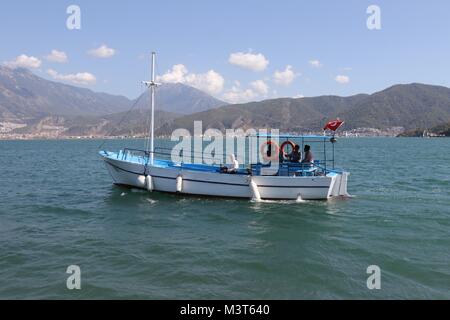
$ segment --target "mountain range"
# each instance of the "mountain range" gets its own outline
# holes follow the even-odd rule
[[[162,134],[169,134],[174,128],[186,128],[192,132],[194,120],[203,122],[203,129],[214,128],[221,130],[228,128],[277,128],[284,132],[298,132],[320,131],[328,119],[339,118],[345,120],[345,131],[362,127],[384,129],[395,127],[402,127],[408,130],[418,128],[428,128],[450,121],[450,88],[413,83],[405,85],[396,85],[371,95],[361,94],[348,97],[324,96],[298,99],[286,98],[226,106],[178,118],[171,123],[165,125],[160,129]]]
[[[77,87],[43,79],[26,69],[12,69],[0,66],[0,134],[27,135],[34,135],[46,137],[132,135],[141,135],[148,131],[149,111],[150,101],[148,91],[136,99],[131,100],[123,96],[98,93],[88,89]],[[158,88],[157,107],[155,114],[156,129],[165,124],[169,124],[174,119],[183,115],[215,108],[227,104],[199,90],[183,84],[163,84]]]
[[[344,131],[359,128],[370,128],[385,129],[395,127],[403,127],[406,131],[421,128],[429,128],[450,122],[450,89],[445,87],[413,83],[409,84],[396,85],[374,94],[360,94],[348,97],[326,96],[303,98],[282,98],[242,104],[229,105],[201,91],[183,84],[163,84],[157,90],[156,133],[160,135],[170,135],[174,129],[181,128],[192,130],[194,121],[202,121],[204,130],[211,128],[220,129],[277,128],[284,132],[300,132],[320,131],[326,121],[338,117],[346,121]],[[119,95],[111,95],[47,80],[40,77],[25,69],[11,69],[0,66],[0,136],[24,136],[54,137],[83,136],[138,136],[147,134],[149,117],[149,94],[145,93],[134,101]]]
[[[0,66],[0,121],[22,122],[49,115],[66,116],[91,115],[100,115],[124,111],[128,109],[130,102],[126,97],[94,92],[88,89],[76,87],[46,80],[25,69],[11,69]]]

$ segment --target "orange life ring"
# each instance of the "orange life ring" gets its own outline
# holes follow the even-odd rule
[[[280,154],[284,159],[288,159],[289,157],[292,153],[296,145],[296,144],[291,141],[288,140],[288,141],[283,142],[280,147]],[[292,149],[291,153],[287,153],[285,150],[286,146],[290,145]]]
[[[279,156],[280,148],[276,142],[272,140],[269,140],[262,144],[261,143],[260,151],[260,155],[261,153],[263,158],[265,162],[273,161],[277,161],[279,160]],[[268,156],[268,153],[269,149],[265,150],[266,146],[271,146],[271,156]],[[275,147],[275,150],[273,150],[274,148],[272,147]]]

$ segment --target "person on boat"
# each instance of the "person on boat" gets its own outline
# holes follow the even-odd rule
[[[301,158],[300,147],[299,145],[295,145],[295,146],[290,156],[290,161],[296,163],[300,162]]]
[[[236,155],[232,154],[230,156],[231,163],[230,161],[230,166],[226,167],[222,167],[220,168],[220,172],[223,173],[233,174],[237,173],[237,172],[239,168],[239,163],[236,159]]]
[[[301,163],[306,164],[313,164],[314,162],[314,158],[313,154],[309,145],[305,145],[304,148],[304,157]]]

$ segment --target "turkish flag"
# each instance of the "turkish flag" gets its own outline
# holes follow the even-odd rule
[[[329,121],[323,129],[323,130],[327,130],[327,129],[332,131],[336,131],[339,127],[341,127],[344,122],[339,119],[334,120],[330,121]]]

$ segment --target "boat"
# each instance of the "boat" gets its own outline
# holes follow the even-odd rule
[[[337,141],[334,136],[310,135],[306,136],[282,134],[257,134],[246,137],[247,141],[258,144],[259,154],[249,163],[240,166],[235,157],[231,154],[231,165],[195,163],[173,160],[173,155],[182,151],[154,146],[154,115],[155,91],[158,85],[155,81],[154,67],[156,54],[152,53],[152,81],[145,82],[151,92],[151,111],[150,138],[147,150],[127,148],[117,151],[99,151],[114,184],[147,190],[149,192],[164,192],[188,195],[251,199],[256,201],[269,200],[326,200],[338,197],[348,197],[347,184],[349,173],[335,167],[335,145]],[[297,145],[303,150],[305,145],[314,145],[314,150],[321,154],[321,158],[312,162],[304,163],[290,161],[293,149]],[[338,124],[334,121],[330,122],[333,128],[339,127],[343,122],[338,120]]]

